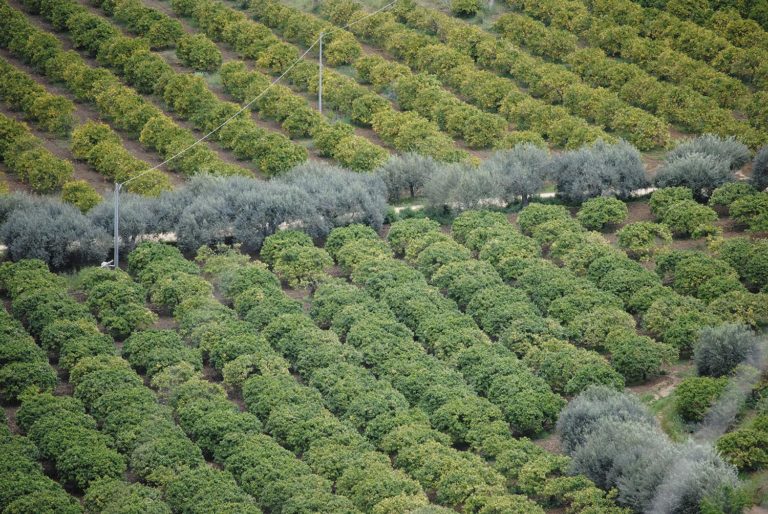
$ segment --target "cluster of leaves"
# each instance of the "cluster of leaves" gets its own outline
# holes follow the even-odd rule
[[[320,248],[315,247],[311,239],[305,233],[288,230],[282,230],[266,238],[262,250],[262,255],[266,252],[269,257],[265,261],[269,263],[277,276],[293,288],[306,288],[311,287],[327,276],[325,270],[333,266],[333,261],[328,252]]]
[[[145,38],[152,48],[161,49],[174,46],[183,36],[184,32],[180,22],[144,5],[138,0],[118,0],[110,3],[102,2],[96,4],[117,20],[126,25],[131,32]]]
[[[55,372],[48,363],[46,353],[38,347],[34,341],[19,322],[13,318],[3,309],[0,313],[1,326],[0,337],[2,341],[0,355],[0,399],[4,404],[16,402],[24,391],[28,388],[49,392],[53,390],[57,382],[57,377]]]
[[[737,272],[750,289],[768,292],[768,242],[764,239],[752,239],[745,237],[737,237],[713,243],[713,249],[716,255],[730,264]]]
[[[147,163],[136,158],[123,146],[119,135],[112,130],[108,125],[95,121],[89,121],[77,127],[72,134],[72,152],[75,157],[86,162],[98,172],[116,182],[122,183],[140,174],[140,178],[135,179],[126,185],[127,191],[148,196],[158,196],[161,192],[171,190],[171,184],[169,178],[158,170],[148,171],[152,166]]]
[[[48,197],[35,197],[16,193],[0,197],[0,238],[8,248],[7,255],[13,260],[32,258],[41,259],[56,269],[76,267],[102,262],[110,246],[107,234],[102,229],[98,228],[74,206]]]
[[[628,215],[628,209],[625,203],[615,198],[609,197],[598,197],[587,200],[581,207],[576,216],[580,223],[588,230],[598,230],[602,229],[607,225],[615,225],[623,222]]]
[[[747,503],[747,497],[739,491],[739,484],[735,469],[723,461],[711,446],[672,443],[645,407],[632,395],[603,388],[593,388],[586,391],[570,403],[562,413],[558,426],[566,451],[572,458],[573,470],[584,473],[602,488],[618,488],[617,502],[636,511],[656,510],[665,511],[699,511],[703,505],[711,504],[720,505],[724,512],[739,512]]]
[[[753,194],[744,196],[734,201],[729,207],[729,211],[733,219],[747,226],[750,232],[763,232],[768,231],[768,192],[760,192]]]
[[[65,183],[62,187],[61,197],[63,201],[72,205],[79,209],[84,214],[96,205],[102,201],[101,195],[96,191],[94,187],[85,180],[74,180]]]
[[[723,393],[728,382],[728,377],[722,377],[714,378],[706,376],[697,376],[695,377],[689,377],[680,382],[675,390],[675,406],[682,419],[688,422],[701,422],[711,407]]]
[[[11,64],[0,58],[0,97],[13,111],[21,111],[27,119],[33,122],[42,130],[61,135],[68,134],[73,124],[73,118],[74,104],[63,96],[48,93],[46,89],[35,81],[26,73],[17,69]]]
[[[714,258],[700,252],[684,251],[671,251],[658,256],[656,260],[656,271],[674,290],[683,295],[689,295],[703,300],[708,303],[724,294],[734,291],[745,291],[744,286],[740,283],[738,273],[727,262],[720,259]]]
[[[698,374],[704,376],[718,377],[727,376],[740,364],[750,362],[756,362],[759,348],[757,336],[748,326],[737,324],[726,324],[715,328],[707,328],[702,330],[698,341],[694,349],[694,358]]]
[[[767,414],[761,414],[742,427],[726,434],[719,438],[716,444],[718,451],[722,454],[724,459],[728,461],[742,471],[750,471],[764,469],[768,464],[768,418]]]
[[[72,177],[74,170],[71,162],[57,157],[43,147],[42,142],[32,134],[26,125],[4,115],[0,114],[0,159],[7,167],[21,181],[29,184],[33,191],[41,193],[51,193],[61,188]]]
[[[662,251],[672,243],[672,234],[667,226],[663,224],[648,222],[635,222],[622,227],[617,233],[617,241],[619,246],[623,249],[631,256],[640,260],[647,260],[655,254]]]
[[[672,234],[679,236],[687,236],[695,238],[717,233],[719,229],[713,224],[718,218],[717,213],[711,208],[696,202],[693,198],[693,193],[688,187],[680,186],[660,188],[652,193],[649,203],[651,211],[656,218],[669,228]]]
[[[176,55],[185,65],[199,71],[206,71],[211,72],[220,68],[222,59],[221,53],[215,43],[202,34],[185,35],[178,39],[176,46]]]
[[[78,279],[79,287],[86,294],[86,304],[97,317],[102,326],[115,338],[120,340],[124,339],[135,330],[148,328],[157,320],[157,316],[143,305],[147,292],[138,284],[134,283],[126,273],[120,270],[111,270],[103,268],[87,268],[80,272]]]
[[[42,468],[37,460],[39,456],[38,448],[28,438],[11,434],[4,413],[0,417],[0,450],[3,456],[3,463],[0,481],[0,507],[9,512],[59,512],[63,514],[81,514],[83,509],[76,499],[65,491],[62,485],[45,475]]]

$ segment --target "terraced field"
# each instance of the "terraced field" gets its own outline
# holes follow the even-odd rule
[[[620,0],[416,0],[242,0],[0,0],[0,420],[0,512],[354,514],[498,514],[763,513],[768,506],[768,242],[768,40],[764,4],[751,0],[738,5]]]

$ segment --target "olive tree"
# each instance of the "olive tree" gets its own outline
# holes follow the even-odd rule
[[[375,170],[375,174],[380,176],[386,186],[388,199],[392,202],[399,201],[405,190],[412,199],[422,193],[424,185],[431,175],[438,170],[440,164],[431,157],[421,155],[413,153],[391,156],[384,164]]]
[[[712,157],[725,163],[729,169],[736,170],[742,167],[750,161],[751,153],[748,147],[732,136],[725,138],[712,134],[705,134],[691,139],[680,144],[667,154],[667,161],[673,161],[679,159],[684,158],[693,154],[699,154]]]
[[[529,198],[539,192],[543,186],[550,157],[547,151],[527,142],[516,146],[510,150],[497,151],[481,165],[481,169],[487,170],[496,180],[499,187],[499,193],[507,204],[513,203],[519,198],[525,206],[528,202]]]
[[[707,200],[716,188],[735,179],[733,172],[726,161],[713,155],[701,153],[691,153],[679,157],[673,160],[668,159],[658,172],[655,178],[656,185],[661,188],[680,186],[690,188],[695,198],[701,200]]]
[[[766,189],[768,186],[768,146],[764,146],[756,155],[752,164],[752,169],[751,184],[757,189],[761,191]]]
[[[557,191],[565,199],[572,202],[582,202],[590,198],[605,195],[614,195],[620,198],[627,198],[630,193],[647,185],[645,171],[639,150],[623,140],[612,145],[601,140],[591,146],[586,146],[577,150],[566,152],[553,159],[550,169],[550,174],[557,184]]]
[[[94,225],[75,207],[52,198],[24,198],[24,194],[0,198],[0,203],[15,204],[16,209],[11,208],[10,213],[0,227],[0,238],[8,247],[8,255],[14,260],[26,258],[39,258],[55,269],[101,263],[109,248],[109,239],[104,231]]]
[[[702,329],[694,349],[694,358],[699,375],[718,377],[730,374],[736,366],[750,358],[754,358],[758,349],[758,339],[754,332],[746,325],[732,324],[727,324],[716,327],[709,327]]]

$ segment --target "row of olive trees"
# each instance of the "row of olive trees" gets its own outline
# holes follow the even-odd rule
[[[120,208],[120,234],[123,248],[129,250],[141,236],[174,232],[183,251],[194,251],[202,245],[238,241],[246,251],[257,251],[265,238],[279,229],[287,227],[299,228],[314,237],[324,237],[333,227],[355,223],[363,223],[378,229],[383,223],[386,210],[385,187],[378,177],[351,173],[331,166],[308,163],[297,167],[285,176],[267,182],[241,177],[195,177],[186,186],[153,198],[123,193]],[[74,207],[52,198],[16,194],[0,197],[0,239],[8,248],[10,259],[40,258],[57,270],[102,262],[112,247],[113,205],[111,198],[103,202],[84,215]]]
[[[635,147],[624,141],[612,144],[599,141],[593,145],[555,155],[530,143],[518,145],[511,149],[497,152],[476,168],[463,164],[446,165],[425,157],[411,154],[394,157],[376,171],[386,183],[389,200],[395,202],[406,196],[425,196],[427,206],[458,211],[480,207],[492,200],[499,206],[522,200],[524,204],[533,195],[540,192],[547,179],[556,185],[558,195],[567,202],[578,203],[597,196],[628,197],[631,192],[650,185],[640,153]],[[735,172],[751,160],[751,153],[747,147],[733,138],[722,138],[708,134],[682,143],[670,152],[653,181],[657,187],[683,186],[690,189],[698,200],[704,201],[722,184],[736,180]],[[751,182],[759,191],[768,187],[768,146],[753,157]]]

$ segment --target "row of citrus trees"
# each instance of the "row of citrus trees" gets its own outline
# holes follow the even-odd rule
[[[375,16],[377,26],[372,28],[367,20],[351,28],[356,34],[389,51],[416,69],[434,74],[443,81],[464,94],[474,98],[468,91],[473,90],[482,94],[479,105],[496,110],[521,128],[536,127],[537,112],[543,109],[582,118],[632,142],[644,150],[666,145],[669,140],[669,128],[666,121],[631,105],[611,91],[597,89],[561,66],[545,62],[501,41],[476,27],[457,21],[449,39],[442,34],[427,29],[428,34],[436,34],[437,38],[421,33],[428,24],[411,23],[396,14],[387,13]],[[346,2],[333,2],[324,6],[322,13],[336,24],[342,25],[363,15],[361,4]],[[410,42],[411,48],[399,48],[387,38],[394,31],[400,38]],[[524,87],[528,93],[539,100],[532,102],[516,88],[515,82]],[[494,98],[486,96],[490,93],[501,96],[494,104],[486,104]],[[486,55],[481,58],[475,47],[482,48]],[[506,91],[498,89],[506,83]],[[408,28],[396,21],[408,23]],[[571,100],[563,101],[567,95]]]
[[[614,23],[636,27],[638,34],[655,40],[665,46],[685,54],[694,59],[706,62],[722,72],[752,83],[759,89],[766,89],[768,76],[765,58],[768,51],[768,33],[753,23],[740,20],[738,15],[732,10],[722,9],[714,13],[709,28],[696,23],[702,21],[690,13],[681,13],[674,8],[668,10],[650,9],[631,1],[621,0],[591,0],[585,4],[595,15],[604,17]],[[691,11],[696,11],[696,7],[690,6]]]
[[[580,2],[573,2],[586,12],[583,24],[571,25],[573,19],[563,20],[561,13],[537,4],[521,2],[511,6],[550,26],[545,25],[520,14],[507,14],[502,16],[496,26],[502,34],[518,44],[529,46],[529,40],[523,41],[516,29],[526,28],[534,35],[532,51],[570,65],[578,71],[576,64],[577,56],[586,52],[577,50],[576,41],[581,37],[594,47],[589,49],[590,54],[597,55],[594,50],[599,47],[610,56],[619,57],[626,63],[621,68],[634,71],[631,77],[624,77],[625,81],[639,74],[652,83],[651,76],[683,87],[699,96],[709,97],[725,110],[736,109],[750,114],[750,123],[756,128],[764,127],[764,122],[759,116],[766,93],[761,91],[753,95],[749,88],[738,80],[712,68],[704,62],[692,58],[667,46],[661,41],[637,35],[636,29],[630,25],[624,25],[600,14],[590,15]],[[721,58],[730,66],[735,68],[739,64],[728,54]],[[602,64],[602,68],[618,64],[609,60]],[[657,107],[649,110],[670,117]],[[689,117],[683,126],[697,122]],[[663,90],[663,86],[656,86],[656,90]]]
[[[578,86],[581,81],[580,77],[562,66],[537,60],[507,41],[503,41],[480,28],[431,9],[417,6],[410,2],[397,3],[396,13],[397,19],[416,30],[435,35],[455,51],[472,59],[481,67],[512,76],[524,82],[533,94],[537,94],[553,103],[563,102],[563,93],[571,87]],[[690,125],[698,123],[696,132],[709,132],[726,135],[734,135],[755,148],[765,143],[765,134],[744,121],[735,118],[730,110],[719,109],[716,103],[699,94],[695,94],[691,89],[668,85],[655,81],[659,83],[653,90],[645,91],[645,86],[639,87],[631,94],[629,90],[620,96],[630,102],[636,102],[633,96],[644,99],[646,110],[655,104],[669,105],[668,110],[679,115],[685,114]],[[635,127],[631,130],[627,126],[627,132],[644,133],[643,127]],[[662,118],[674,119],[670,114],[662,112]],[[754,107],[760,109],[759,100]],[[696,122],[697,116],[705,120]],[[626,76],[616,80],[627,80]],[[338,3],[347,4],[347,0]]]
[[[523,46],[533,53],[562,63],[592,86],[608,88],[631,104],[655,113],[688,130],[696,132],[713,124],[701,119],[694,108],[697,104],[710,106],[720,113],[722,119],[727,119],[726,112],[736,107],[750,115],[749,123],[756,128],[765,128],[761,115],[764,93],[752,94],[746,87],[734,79],[724,81],[719,77],[706,77],[700,72],[701,66],[686,56],[673,55],[672,51],[660,49],[649,51],[627,41],[626,29],[618,27],[600,29],[597,24],[582,35],[593,45],[582,49],[577,45],[578,37],[567,31],[517,13],[508,13],[499,17],[493,29],[511,42]],[[689,105],[677,105],[671,100],[673,91],[685,93]],[[547,20],[537,9],[529,14],[535,18]],[[648,90],[638,95],[640,83]],[[622,56],[621,61],[608,56]]]
[[[177,72],[160,56],[147,50],[147,41],[122,36],[119,30],[107,21],[75,3],[64,0],[60,4],[41,6],[40,13],[55,25],[57,9],[70,11],[58,28],[69,32],[76,46],[94,56],[100,56],[103,63],[111,67],[142,93],[155,93],[178,116],[189,121],[200,131],[208,133],[237,112],[241,108],[233,103],[221,101],[210,91],[201,77]],[[211,136],[228,149],[238,148],[242,159],[252,160],[265,175],[273,175],[285,171],[307,159],[307,152],[305,148],[292,142],[282,135],[262,129],[244,112],[237,123],[230,123]],[[157,146],[162,146],[164,136],[173,122],[166,118],[156,118],[148,122],[151,127],[149,131],[142,129],[146,139],[155,142]],[[188,159],[195,149],[183,155]],[[248,140],[249,145],[243,145],[242,139]],[[131,62],[135,57],[140,62]]]
[[[433,122],[452,137],[464,140],[470,148],[509,147],[520,141],[533,140],[541,144],[539,134],[516,131],[510,133],[508,129],[509,123],[503,118],[467,103],[432,82],[425,82],[413,74],[407,66],[373,55],[361,56],[360,45],[350,32],[336,29],[329,23],[309,14],[274,2],[250,11],[259,20],[276,30],[292,42],[305,47],[311,46],[321,33],[328,33],[331,46],[341,36],[349,49],[340,63],[352,64],[357,72],[357,79],[363,83],[372,84],[377,92],[383,93],[388,89],[394,91],[400,109],[412,111]],[[375,131],[383,124],[377,112],[387,107],[387,102],[379,96],[370,92],[345,75],[337,73],[329,73],[326,84],[327,100],[359,124],[372,125]],[[310,81],[310,91],[316,92],[316,82]],[[403,133],[399,138],[406,141],[412,138]],[[407,148],[401,142],[396,148]]]
[[[59,41],[53,36],[37,28],[19,12],[3,2],[0,6],[3,36],[0,40],[0,45],[37,69],[53,81],[62,83],[78,100],[92,103],[99,113],[114,126],[140,141],[149,150],[158,152],[163,159],[168,158],[197,140],[193,133],[179,126],[131,88],[123,85],[116,76],[106,69],[90,67],[76,52],[63,50]],[[168,169],[188,175],[204,172],[228,175],[251,175],[248,170],[223,162],[213,150],[203,145],[198,145],[192,150],[168,164]],[[63,29],[66,21],[71,17],[73,23],[84,16],[74,16],[66,9],[77,7],[69,4],[60,4],[45,12],[56,28]],[[137,52],[128,63],[128,67],[137,77],[143,70],[157,68],[157,62],[149,54]],[[146,183],[151,189],[164,177],[158,173],[153,177],[146,175]],[[102,62],[109,56],[106,46],[102,52]],[[78,46],[84,44],[84,36],[76,39]]]
[[[281,291],[274,276],[260,264],[249,264],[247,257],[228,251],[223,256],[202,255],[208,270],[213,272],[241,319],[255,326],[308,384],[318,389],[327,408],[340,418],[358,428],[372,444],[391,455],[396,466],[412,476],[443,505],[481,512],[496,508],[538,510],[530,501],[509,492],[531,496],[546,504],[566,502],[575,506],[601,506],[611,511],[611,502],[582,477],[563,477],[568,462],[547,453],[525,440],[514,439],[498,408],[476,394],[459,373],[427,354],[404,325],[398,323],[387,307],[376,308],[376,301],[358,288],[331,279],[318,291],[311,310],[315,324],[302,310],[301,304]],[[284,230],[266,240],[261,254],[287,281],[313,279],[308,270],[330,264],[330,256],[314,246],[305,234]],[[349,249],[349,266],[363,235],[370,240],[371,229],[355,225],[333,231],[325,248],[340,252]],[[316,407],[296,398],[292,410],[309,424],[318,416]],[[251,395],[268,382],[256,376],[243,383],[245,403],[253,402]],[[231,275],[251,276],[251,289],[228,288]],[[401,512],[420,505],[421,499],[402,500]],[[458,452],[450,446],[454,441],[469,445],[473,452]],[[366,478],[362,487],[372,487]]]
[[[394,109],[390,101],[372,92],[349,77],[326,67],[324,71],[323,103],[360,125],[372,128],[381,139],[399,152],[414,152],[430,156],[442,161],[458,161],[467,157],[467,153],[456,149],[451,139],[436,124],[414,112],[400,112]],[[214,40],[225,42],[243,58],[254,59],[258,65],[277,77],[286,72],[285,78],[299,91],[317,94],[319,85],[319,70],[316,62],[302,61],[289,69],[300,54],[295,47],[280,40],[265,26],[247,18],[245,14],[214,0],[203,0],[192,2],[172,2],[173,10],[181,16],[190,17]],[[351,137],[353,127],[345,123],[330,124],[316,121],[317,113],[309,107],[303,107],[308,113],[298,118],[295,109],[284,109],[298,104],[298,97],[288,105],[282,99],[292,94],[287,87],[279,86],[264,99],[271,104],[268,112],[282,107],[278,121],[292,115],[289,126],[311,134],[321,154],[336,157],[343,165],[350,166],[353,162],[367,160],[364,170],[371,170],[384,161],[386,154],[378,153],[365,159],[348,154],[362,151],[370,142]],[[349,62],[361,53],[359,45],[353,38],[345,38],[343,33],[337,32],[324,37],[324,56],[332,66]],[[230,92],[243,101],[252,99],[268,79],[259,73],[250,71],[247,88],[238,87]],[[309,46],[316,42],[321,30],[312,33],[315,39],[303,38],[299,41]],[[485,139],[480,146],[490,146],[494,140]],[[506,127],[495,124],[496,129],[505,131]]]
[[[19,111],[39,129],[63,137],[72,136],[72,153],[75,158],[83,160],[97,172],[115,181],[122,182],[150,168],[149,164],[133,157],[123,145],[119,136],[105,124],[90,122],[74,128],[73,112],[74,104],[63,96],[49,93],[26,73],[19,70],[5,60],[0,60],[2,75],[0,79],[0,97],[12,110]],[[3,116],[4,149],[0,157],[21,182],[28,183],[33,191],[40,193],[50,193],[61,189],[64,200],[74,204],[84,212],[100,201],[100,196],[91,185],[82,180],[72,181],[73,168],[71,163],[50,154],[34,136],[25,125]],[[170,180],[160,172],[150,172],[133,181],[129,186],[130,191],[150,195],[156,195],[171,188]]]
[[[258,72],[253,72],[254,81],[250,84],[246,96],[235,98],[242,103],[260,97],[252,106],[263,118],[277,120],[292,139],[311,137],[322,155],[333,157],[344,166],[357,171],[368,171],[381,164],[389,156],[387,151],[366,139],[353,134],[352,127],[342,122],[339,127],[329,122],[303,98],[282,85],[270,86],[272,79]],[[204,5],[197,11],[206,15],[208,19],[196,19],[197,24],[208,29],[211,19],[219,20],[216,28],[206,31],[217,41],[224,41],[242,55],[254,56],[259,66],[278,76],[285,72],[298,58],[298,53],[287,45],[283,45],[270,33],[255,33],[241,30],[244,23],[248,25],[243,14],[233,12],[228,16],[213,3],[207,11]],[[263,137],[277,139],[277,135],[268,133],[251,123],[246,112],[243,116],[222,129],[222,134],[240,131],[237,142],[228,146],[239,159],[251,159],[253,142]],[[195,77],[194,88],[185,88],[185,100],[201,107],[188,115],[193,121],[206,114],[199,109],[219,111],[220,122],[236,111],[228,104],[218,101],[207,87],[202,77]],[[159,19],[177,21],[158,11],[150,10]],[[112,5],[102,3],[101,8],[108,14],[112,13]],[[296,164],[295,160],[286,155],[287,167]],[[118,11],[114,11],[115,20],[121,21]],[[277,164],[272,164],[272,175],[278,169]],[[214,127],[201,126],[205,132]],[[192,94],[203,97],[189,99]],[[208,39],[203,33],[195,36]]]
[[[125,359],[116,356],[113,339],[101,333],[87,306],[79,303],[67,293],[66,281],[51,273],[40,260],[3,265],[2,288],[10,298],[13,314],[38,341],[37,352],[43,355],[40,363],[47,365],[46,352],[55,356],[73,387],[73,396],[55,396],[50,394],[56,382],[56,374],[49,368],[40,368],[45,380],[33,375],[13,374],[17,395],[3,395],[3,402],[22,400],[17,415],[18,426],[36,446],[40,457],[53,463],[62,483],[85,493],[85,506],[90,511],[119,510],[137,506],[150,512],[166,513],[198,508],[217,510],[228,504],[237,512],[260,512],[253,499],[241,490],[228,473],[207,467],[201,451],[174,422],[168,407],[163,406]],[[25,485],[7,494],[12,502],[15,494],[25,499],[27,509],[37,512],[59,507],[70,508],[65,512],[81,512],[81,506],[54,494],[56,488],[44,480],[16,483]],[[131,484],[121,481],[127,468],[148,485]],[[97,270],[83,277],[90,287],[97,287],[96,282],[106,280]]]
[[[152,300],[173,312],[183,339],[199,351],[228,387],[241,392],[250,415],[263,422],[263,430],[283,446],[263,471],[257,469],[249,455],[228,458],[223,464],[243,480],[243,486],[265,502],[264,507],[274,512],[295,504],[300,496],[304,509],[323,512],[402,512],[407,507],[428,505],[427,496],[419,483],[393,467],[388,457],[374,448],[358,431],[353,420],[336,418],[327,408],[315,388],[294,379],[289,363],[272,344],[275,337],[290,337],[289,326],[276,325],[273,332],[261,331],[270,319],[240,321],[236,312],[213,298],[213,288],[196,264],[188,261],[173,247],[155,244],[142,244],[129,255],[129,269],[140,282],[148,286]],[[240,294],[257,301],[258,291],[280,291],[278,280],[262,265],[250,264],[247,256],[235,252],[217,253],[206,248],[198,253],[198,260],[206,273],[216,273],[219,290],[225,295]],[[343,352],[341,344],[320,337],[311,344],[301,344],[306,354],[306,366],[317,366],[335,361],[334,351]],[[205,394],[198,394],[198,405],[229,403],[221,387],[207,384]],[[375,415],[380,409],[361,399],[356,402],[359,416]],[[277,314],[288,305],[294,309],[297,304],[286,299],[269,307]],[[248,449],[269,438],[262,435],[244,443]],[[190,397],[203,387],[203,383],[186,386]],[[348,402],[352,400],[348,389],[343,393]],[[164,334],[182,341],[175,332]],[[183,424],[185,416],[183,410],[178,410]],[[378,430],[386,431],[386,424]]]
[[[572,114],[562,106],[552,105],[551,99],[536,100],[529,95],[544,96],[551,88],[542,84],[538,90],[532,87],[525,93],[511,80],[477,68],[471,61],[432,37],[411,30],[396,22],[391,12],[386,11],[367,18],[359,3],[330,2],[324,4],[321,14],[338,28],[352,22],[356,23],[349,29],[362,40],[384,50],[405,63],[415,72],[434,74],[443,85],[451,88],[473,105],[483,110],[501,114],[520,131],[533,131],[555,146],[573,148],[600,138],[609,139],[603,130]],[[248,4],[258,20],[270,26],[279,27],[288,16],[296,18],[295,10],[271,1],[261,1]],[[637,140],[636,133],[651,132],[650,139],[643,140],[640,144],[655,146],[657,136],[666,141],[667,127],[649,126],[640,119],[638,124],[617,130],[618,134]],[[387,84],[394,79],[387,74],[398,71],[398,66],[375,67],[375,74],[370,78],[374,83]]]

